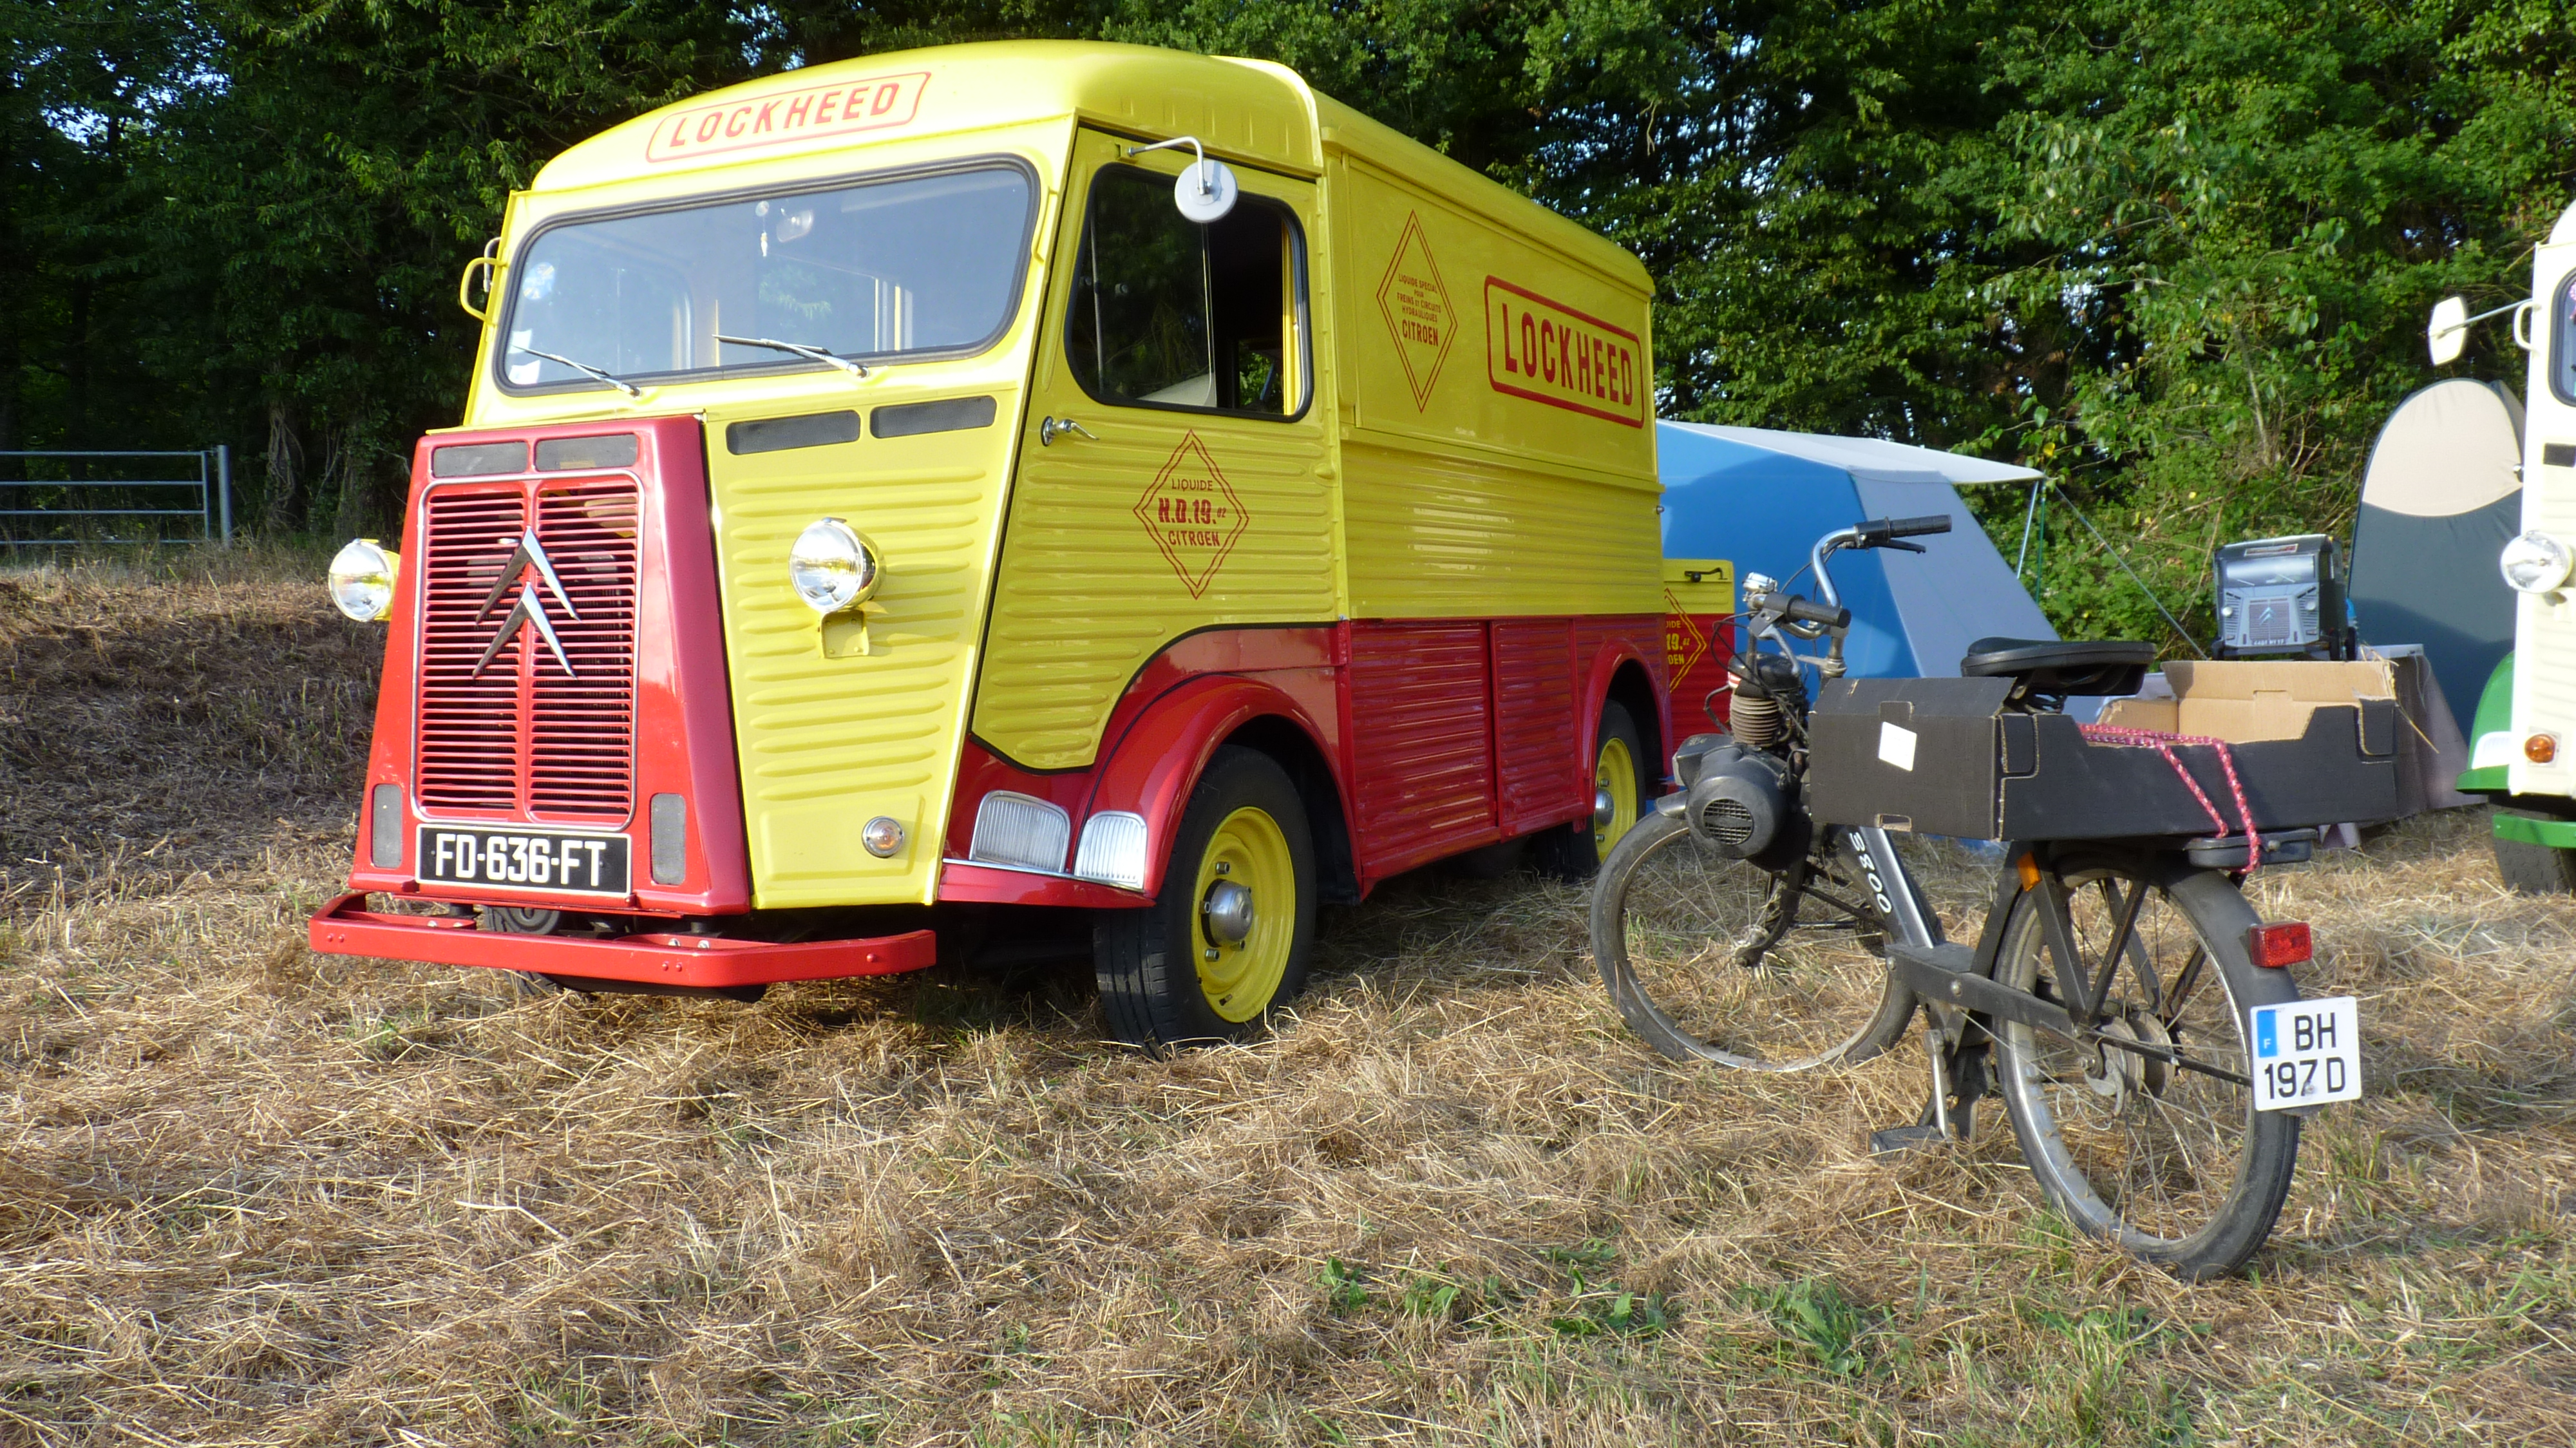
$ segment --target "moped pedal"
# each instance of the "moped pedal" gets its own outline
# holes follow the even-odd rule
[[[1917,1125],[1884,1129],[1872,1132],[1869,1138],[1869,1148],[1872,1156],[1884,1156],[1926,1150],[1948,1144],[1952,1139],[1944,1126],[1938,1123],[1927,1123]]]

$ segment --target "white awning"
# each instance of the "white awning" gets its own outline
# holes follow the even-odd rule
[[[1764,429],[1666,421],[1663,426],[1684,428],[1746,446],[1792,456],[1846,471],[1857,480],[1878,483],[1937,482],[1955,485],[2028,482],[2042,478],[2041,472],[2019,466],[1878,439],[1838,437]]]

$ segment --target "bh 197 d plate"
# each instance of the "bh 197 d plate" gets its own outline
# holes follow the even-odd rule
[[[2257,1110],[2286,1110],[2359,1099],[2362,1093],[2357,1003],[2354,997],[2335,997],[2256,1007],[2251,1014]]]
[[[630,842],[625,835],[482,829],[469,827],[421,825],[418,844],[419,876],[424,883],[483,886],[623,897],[630,893]]]

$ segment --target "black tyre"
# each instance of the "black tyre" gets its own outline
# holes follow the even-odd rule
[[[1740,1069],[1787,1071],[1869,1059],[1899,1038],[1914,1013],[1914,999],[1869,947],[1883,948],[1889,922],[1878,912],[1841,832],[1828,830],[1815,866],[1775,873],[1698,845],[1681,815],[1654,812],[1618,842],[1591,894],[1590,935],[1597,968],[1622,1018],[1655,1049],[1677,1060],[1705,1060]]]
[[[563,926],[563,912],[557,909],[499,905],[482,906],[477,928],[497,933],[543,935],[556,933]],[[517,994],[526,998],[563,994],[567,988],[554,977],[530,971],[510,971]]]
[[[1312,941],[1318,889],[1312,838],[1303,804],[1286,771],[1266,754],[1230,745],[1218,751],[1190,796],[1156,902],[1146,908],[1102,913],[1094,928],[1094,954],[1102,1009],[1110,1032],[1123,1042],[1153,1050],[1247,1038],[1265,1027],[1275,1009],[1302,990]]]
[[[2080,856],[2059,862],[2082,978],[2098,980],[2128,895],[2145,891],[2107,999],[2090,1019],[2102,1037],[2137,1043],[2143,1051],[2075,1043],[2016,1022],[2001,1025],[1997,1040],[1999,1086],[2028,1164],[2050,1201],[2081,1229],[2196,1282],[2237,1270],[2265,1240],[2292,1185],[2300,1123],[2293,1115],[2254,1110],[2247,1012],[2299,996],[2287,971],[2255,968],[2246,953],[2245,931],[2259,919],[2234,882],[2219,872]],[[2001,982],[2063,1002],[2049,950],[2042,892],[2031,889],[2013,905],[1995,972]],[[2159,1062],[2157,1052],[2190,1064]],[[2235,1082],[2193,1065],[2233,1074]]]
[[[1654,780],[1639,728],[1625,706],[1612,700],[1604,703],[1594,746],[1593,790],[1596,803],[1594,816],[1543,832],[1535,837],[1539,865],[1560,878],[1579,880],[1595,874],[1617,843],[1648,812]],[[1609,802],[1606,813],[1597,806],[1604,797]]]
[[[2490,836],[2499,875],[2509,891],[2532,894],[2552,894],[2576,891],[2576,851]],[[2498,807],[2495,814],[2523,819],[2550,820],[2554,817],[2527,810]]]

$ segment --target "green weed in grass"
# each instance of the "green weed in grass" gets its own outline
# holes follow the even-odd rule
[[[1365,1271],[1337,1257],[1328,1257],[1319,1275],[1319,1284],[1323,1290],[1327,1304],[1334,1312],[1345,1314],[1356,1312],[1367,1304],[1369,1296],[1365,1283]]]
[[[1828,1279],[1810,1278],[1771,1287],[1746,1289],[1742,1298],[1767,1316],[1781,1343],[1797,1355],[1830,1375],[1857,1378],[1870,1368],[1870,1337],[1887,1317],[1882,1309],[1863,1308]]]

